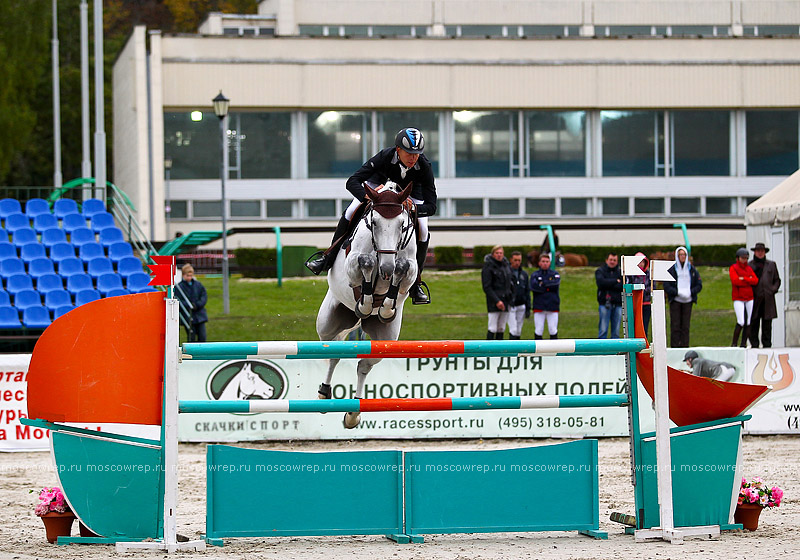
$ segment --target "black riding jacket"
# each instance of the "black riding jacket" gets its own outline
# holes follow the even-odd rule
[[[432,168],[425,155],[421,154],[413,168],[405,168],[401,163],[394,147],[381,150],[366,162],[347,180],[346,188],[354,197],[363,202],[365,198],[365,190],[362,184],[366,181],[380,185],[390,180],[405,188],[409,181],[413,181],[411,197],[418,200],[423,200],[423,204],[416,205],[418,216],[422,217],[434,215],[437,207],[437,196]]]

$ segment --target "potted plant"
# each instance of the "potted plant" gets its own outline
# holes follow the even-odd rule
[[[783,490],[776,486],[770,487],[759,477],[754,477],[749,483],[746,478],[742,478],[741,485],[734,517],[735,522],[743,524],[743,528],[753,531],[757,529],[759,516],[763,508],[780,507],[783,496]]]
[[[71,510],[61,489],[57,487],[46,487],[41,490],[38,497],[39,501],[35,509],[35,514],[41,517],[45,526],[48,543],[54,544],[59,536],[69,536],[71,533],[71,529],[75,516]]]

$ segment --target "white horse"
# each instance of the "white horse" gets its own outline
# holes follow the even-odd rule
[[[365,184],[367,204],[363,217],[359,220],[349,244],[340,249],[334,264],[328,275],[328,290],[317,316],[317,333],[321,341],[344,340],[348,334],[360,325],[372,340],[398,340],[401,327],[403,306],[410,288],[417,278],[416,241],[412,212],[413,204],[407,200],[411,190],[411,183],[399,193],[396,183],[388,182],[383,188],[373,189]],[[362,398],[366,376],[380,359],[364,359],[358,362],[356,398]],[[331,399],[331,380],[339,359],[330,359],[326,380],[319,387],[319,398]],[[344,422],[345,428],[354,428],[360,421],[360,413],[345,413]]]
[[[274,388],[263,380],[257,373],[253,372],[249,363],[245,363],[241,370],[228,381],[220,395],[218,400],[247,400],[253,398],[270,399],[274,393]]]

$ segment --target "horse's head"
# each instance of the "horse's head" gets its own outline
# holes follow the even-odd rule
[[[396,183],[388,182],[383,189],[374,189],[365,183],[366,197],[371,203],[371,210],[365,217],[368,226],[372,232],[373,246],[379,258],[379,272],[384,279],[388,279],[393,274],[395,264],[394,260],[398,250],[405,247],[410,237],[412,226],[405,204],[411,192],[411,181],[405,188],[398,192]]]
[[[274,395],[274,388],[263,380],[257,373],[252,371],[249,363],[245,363],[239,375],[240,379],[239,391],[241,398],[246,399],[256,398],[269,399]]]

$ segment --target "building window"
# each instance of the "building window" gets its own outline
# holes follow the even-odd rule
[[[199,111],[185,111],[181,112],[164,112],[164,144],[165,158],[173,160],[170,179],[220,179],[220,128],[219,121],[212,111],[203,112]]]
[[[706,197],[706,214],[721,215],[731,215],[737,213],[737,199],[732,197]]]
[[[379,37],[408,37],[413,36],[411,26],[399,26],[377,25],[372,27],[372,35]]]
[[[711,37],[715,35],[715,27],[707,25],[673,25],[671,28],[671,37]]]
[[[331,217],[336,216],[336,201],[331,199],[325,199],[321,200],[305,200],[305,212],[307,217]]]
[[[665,205],[663,198],[636,198],[634,202],[634,210],[635,214],[664,214]],[[605,202],[604,207],[605,209]]]
[[[216,201],[193,201],[192,205],[193,211],[193,218],[212,218],[221,219],[221,209],[222,207],[220,199]]]
[[[171,219],[184,219],[188,218],[188,204],[186,200],[175,200],[171,201],[167,201],[167,205],[170,211],[169,214]]]
[[[261,217],[261,200],[230,200],[230,213],[231,217],[254,217],[258,218]]]
[[[569,28],[564,26],[550,25],[526,25],[522,27],[522,33],[524,37],[563,37],[568,35],[578,35],[576,27],[575,29],[575,33],[571,33]]]
[[[229,162],[238,163],[239,173],[232,178],[289,178],[291,173],[291,152],[290,141],[291,133],[290,114],[286,112],[259,112],[257,113],[232,113],[229,119],[231,150]]]
[[[561,216],[580,216],[588,214],[589,200],[588,198],[561,198]]]
[[[373,154],[367,154],[367,149],[370,144],[370,116],[364,112],[332,111],[308,113],[308,169],[310,178],[349,177]]]
[[[294,217],[295,213],[294,211],[295,205],[294,201],[290,200],[269,200],[267,203],[267,218],[290,218]]]
[[[378,143],[380,147],[394,146],[396,134],[403,128],[412,127],[419,129],[423,134],[425,141],[424,154],[431,164],[435,176],[439,176],[439,113],[430,111],[383,111],[377,113],[378,128],[377,133]]]
[[[730,111],[675,111],[670,114],[673,120],[674,176],[702,176],[713,175],[722,176],[730,174]]]
[[[654,29],[650,26],[630,26],[623,25],[619,26],[607,26],[606,36],[615,37],[649,37],[654,35]],[[663,33],[659,34],[663,36]]]
[[[320,25],[299,25],[299,35],[303,36],[318,37],[323,36],[323,27]]]
[[[475,199],[455,199],[455,215],[463,217],[476,216],[483,216],[483,200],[478,198]]]
[[[614,197],[612,198],[602,198],[602,214],[605,216],[629,215],[629,198]]]
[[[460,25],[460,36],[465,37],[503,37],[503,26],[495,25]]]
[[[700,214],[700,197],[672,197],[670,203],[671,208],[670,213],[673,214]]]
[[[489,215],[519,215],[519,199],[489,199]]]
[[[663,136],[661,132],[663,120],[663,113],[659,111],[601,111],[603,170],[603,176],[652,176],[663,175]]]
[[[458,111],[453,113],[455,125],[455,141],[456,175],[460,177],[498,177],[510,175],[510,156],[513,146],[513,139],[511,113],[505,112]]]
[[[546,199],[533,199],[529,198],[525,200],[525,213],[529,215],[555,215],[555,209],[556,207],[554,198]]]
[[[353,37],[365,37],[369,35],[369,30],[368,26],[364,25],[349,25],[345,27],[345,35]]]
[[[528,140],[530,152],[530,176],[585,176],[585,111],[556,112],[552,111],[527,112]]]
[[[800,301],[800,220],[796,220],[788,224],[788,241],[789,289],[789,297],[790,301]]]
[[[798,169],[798,111],[746,111],[747,175],[789,175]]]

